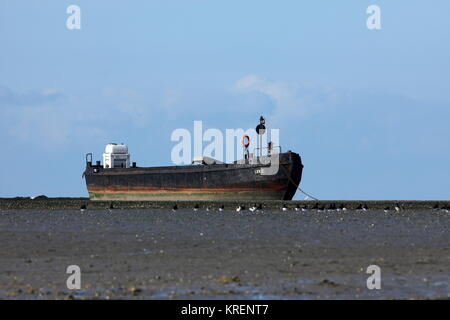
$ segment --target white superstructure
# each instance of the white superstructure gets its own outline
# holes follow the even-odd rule
[[[125,144],[121,144],[109,143],[105,148],[105,153],[103,153],[103,168],[119,168],[121,167],[126,168],[130,168],[130,155],[128,152],[128,148]]]

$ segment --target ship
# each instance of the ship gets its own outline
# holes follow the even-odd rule
[[[93,165],[91,153],[86,154],[86,168],[83,174],[90,200],[97,200],[156,201],[196,200],[201,201],[234,200],[291,200],[294,196],[301,181],[303,166],[300,154],[290,151],[282,152],[280,146],[274,146],[270,141],[265,148],[260,145],[256,153],[249,153],[250,137],[244,134],[241,141],[244,149],[243,158],[230,163],[226,163],[207,157],[194,158],[191,164],[181,165],[150,167],[138,167],[135,162],[130,162],[130,156],[127,145],[111,143],[107,145],[103,154],[103,164],[99,160]],[[261,136],[265,131],[265,121],[262,116],[255,131]]]

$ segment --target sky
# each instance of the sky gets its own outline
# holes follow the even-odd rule
[[[204,128],[254,128],[260,115],[265,115],[267,127],[279,129],[282,148],[300,153],[304,166],[301,188],[320,199],[394,199],[439,200],[450,199],[450,1],[401,0],[281,1],[248,0],[244,1],[170,0],[166,1],[0,0],[0,131],[2,155],[0,159],[0,197],[31,196],[88,196],[83,178],[86,152],[94,152],[94,160],[100,160],[105,146],[108,142],[127,143],[133,160],[141,166],[171,165],[171,133],[179,127],[193,131],[194,120],[202,120]],[[370,5],[378,5],[381,11],[381,30],[368,30],[366,22],[370,15],[366,11]],[[70,15],[66,11],[70,5],[78,5],[81,11],[81,29],[68,29],[66,23]],[[304,199],[299,191],[294,199]]]

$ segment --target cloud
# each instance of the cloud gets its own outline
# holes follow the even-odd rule
[[[164,117],[165,105],[153,94],[145,93],[145,95],[138,91],[124,88],[108,88],[75,94],[62,92],[56,89],[46,89],[25,93],[18,92],[3,86],[0,90],[0,105],[2,113],[0,120],[0,134],[10,136],[17,143],[30,143],[41,146],[57,146],[64,147],[64,145],[93,143],[116,138],[135,128],[146,128],[151,126],[155,129],[161,126],[161,121]]]
[[[149,99],[136,90],[124,88],[104,88],[101,99],[108,104],[105,114],[108,118],[108,116],[120,115],[122,122],[124,118],[132,122],[130,123],[139,127],[144,127],[148,125],[152,119],[153,114],[152,113],[154,101],[149,101]]]
[[[67,124],[70,118],[58,105],[69,98],[65,94],[54,88],[23,92],[14,91],[9,88],[4,86],[0,86],[0,104],[2,115],[0,122],[2,131],[7,134],[23,142],[24,141],[62,143],[66,142],[68,137],[68,128]]]
[[[64,98],[64,94],[57,90],[53,88],[45,89],[40,91],[18,92],[13,91],[5,86],[0,86],[0,107],[23,106],[40,105],[48,103],[52,103],[62,98]]]
[[[87,141],[92,141],[95,137],[105,133],[103,129],[96,126],[93,122],[98,120],[97,112],[92,112],[92,103],[85,104],[85,99],[64,93],[57,89],[46,89],[24,93],[12,90],[4,86],[0,88],[0,103],[2,114],[0,121],[0,133],[11,137],[11,143],[32,143],[38,146],[62,146],[68,143]]]
[[[331,102],[336,99],[336,93],[334,89],[310,86],[297,83],[291,83],[279,81],[271,81],[256,75],[250,74],[239,79],[232,87],[232,91],[237,94],[244,94],[259,93],[268,97],[272,102],[272,107],[268,118],[274,126],[279,126],[294,121],[300,121],[320,111],[329,107]]]
[[[170,110],[174,108],[179,100],[179,92],[176,90],[172,88],[168,88],[164,90],[162,106],[163,105],[166,110]]]
[[[42,142],[58,143],[65,143],[68,141],[70,130],[69,122],[70,118],[67,114],[59,112],[55,107],[49,106],[45,106],[41,107],[26,107],[19,110],[14,126],[9,129],[10,134],[22,141],[35,141],[36,139]]]

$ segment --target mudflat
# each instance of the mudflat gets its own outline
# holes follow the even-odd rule
[[[443,210],[407,210],[397,211],[370,210],[324,211],[310,210],[306,212],[271,210],[249,212],[181,209],[174,212],[170,209],[98,210],[53,210],[21,209],[23,210],[0,210],[0,299],[304,299],[448,299],[450,295],[450,214]],[[81,290],[68,290],[66,268],[75,264],[81,268]],[[381,268],[381,289],[368,290],[367,285],[367,269],[372,264]]]

